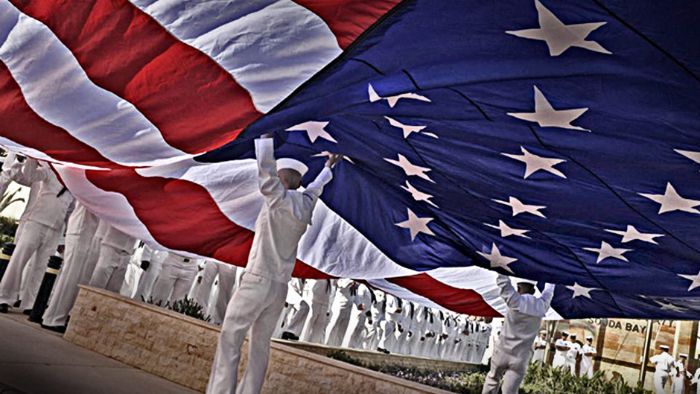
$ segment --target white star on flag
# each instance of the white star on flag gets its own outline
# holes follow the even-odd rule
[[[323,152],[313,155],[311,156],[314,157],[323,157],[327,158],[331,156],[334,153],[327,151],[321,151]],[[349,162],[354,165],[355,164],[353,160],[347,156],[343,155],[343,160],[345,160]]]
[[[666,310],[674,312],[685,312],[687,308],[682,307],[676,305],[672,303],[665,303],[661,301],[654,301],[660,308],[662,310]]]
[[[368,89],[369,101],[373,103],[382,100],[386,100],[390,108],[394,108],[400,99],[408,99],[421,101],[426,102],[432,102],[429,98],[419,94],[410,92],[392,96],[384,97],[378,95],[371,84],[368,84]]]
[[[322,138],[332,142],[337,143],[337,141],[324,128],[330,123],[328,122],[312,121],[308,121],[295,125],[285,130],[289,132],[292,131],[302,131],[306,132],[311,142],[314,143],[318,138]]]
[[[668,181],[664,195],[654,194],[639,193],[640,195],[660,204],[660,206],[658,214],[675,211],[677,210],[690,213],[700,214],[700,211],[694,208],[700,204],[700,200],[696,200],[684,198],[678,194],[678,193],[670,182]]]
[[[530,230],[519,229],[510,227],[506,223],[499,219],[498,225],[489,224],[488,222],[483,224],[487,226],[496,229],[500,229],[500,235],[502,238],[506,238],[512,235],[525,238],[531,238],[524,234],[530,231]]]
[[[697,272],[699,273],[695,275],[679,274],[677,275],[683,278],[691,281],[691,283],[688,289],[688,291],[692,291],[694,289],[698,287],[700,287],[700,272]]]
[[[674,151],[680,154],[697,163],[700,164],[700,152],[683,150],[675,149]]]
[[[546,208],[546,206],[527,205],[523,203],[518,199],[510,196],[508,202],[500,200],[494,199],[492,200],[500,204],[510,206],[512,209],[512,216],[516,216],[522,213],[529,213],[543,218],[547,217],[539,211]]]
[[[535,112],[529,113],[506,113],[510,116],[523,120],[537,123],[541,127],[553,127],[576,130],[591,132],[590,130],[570,124],[588,110],[588,108],[582,108],[559,110],[554,109],[540,90],[534,85]]]
[[[550,56],[558,56],[573,46],[605,54],[611,54],[611,52],[601,46],[598,42],[586,39],[589,34],[607,23],[601,22],[584,23],[567,25],[563,23],[549,10],[538,0],[535,0],[535,4],[538,14],[538,19],[540,28],[535,28],[513,31],[506,31],[506,33],[519,37],[528,39],[545,41],[548,47]]]
[[[566,178],[566,177],[560,170],[553,168],[556,165],[566,161],[566,160],[542,157],[531,153],[521,146],[522,155],[502,153],[505,156],[523,162],[526,166],[524,175],[524,179],[526,179],[531,175],[541,170],[549,172],[559,177]]]
[[[640,233],[635,227],[631,225],[627,225],[626,231],[607,229],[604,231],[611,233],[623,236],[621,243],[627,243],[636,240],[644,241],[649,243],[658,244],[654,239],[655,238],[664,236],[664,234]]]
[[[418,190],[410,184],[408,180],[406,180],[406,186],[399,186],[403,189],[411,194],[415,201],[422,201],[426,202],[435,207],[438,208],[438,206],[430,200],[433,196],[429,194],[422,192]]]
[[[420,218],[407,208],[408,217],[406,221],[398,223],[395,223],[395,225],[402,228],[409,229],[412,241],[414,241],[416,237],[419,233],[424,233],[430,235],[435,235],[428,226],[428,223],[435,219],[428,217]]]
[[[604,260],[608,258],[613,258],[628,262],[627,258],[623,254],[627,252],[632,251],[632,249],[615,248],[606,242],[602,241],[600,248],[582,248],[585,250],[599,254],[595,263],[599,263]]]
[[[408,139],[409,136],[413,133],[421,134],[432,137],[437,139],[439,138],[436,134],[428,132],[422,132],[428,126],[408,125],[404,124],[394,119],[387,116],[383,117],[388,120],[390,125],[395,127],[401,129],[403,133],[404,139]]]
[[[508,265],[518,260],[516,258],[512,258],[507,256],[503,256],[495,243],[492,243],[492,247],[490,253],[485,253],[477,251],[477,253],[488,260],[489,260],[491,268],[501,268],[511,273],[514,273]]]
[[[424,167],[418,166],[411,163],[404,155],[398,154],[398,160],[384,158],[384,160],[397,166],[403,169],[407,176],[417,176],[421,178],[429,181],[435,183],[426,173],[431,171],[431,169]]]
[[[588,288],[580,285],[576,282],[575,281],[573,286],[566,286],[567,288],[573,292],[572,297],[572,299],[581,296],[591,299],[590,292],[596,290],[600,290],[596,288]]]

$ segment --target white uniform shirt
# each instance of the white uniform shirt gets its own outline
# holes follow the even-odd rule
[[[117,250],[130,255],[134,252],[136,245],[137,240],[133,237],[125,233],[124,233],[110,225],[102,240],[102,244],[105,245],[110,246]]]
[[[542,320],[549,308],[554,293],[554,285],[547,284],[539,297],[528,294],[520,294],[516,291],[508,277],[498,274],[497,283],[500,289],[501,296],[506,302],[508,308],[497,346],[497,348],[507,354],[528,362],[530,358],[534,339],[539,333]]]
[[[570,348],[569,350],[566,354],[566,358],[567,362],[571,365],[575,365],[577,356],[578,356],[581,351],[581,346],[577,343],[573,342],[570,344]]]
[[[558,347],[565,347],[570,348],[572,343],[562,338],[556,339],[555,346],[556,350],[554,360],[554,365],[557,366],[562,365],[566,360],[566,356],[569,350],[559,350]]]
[[[82,235],[85,228],[89,228],[96,229],[99,220],[81,203],[76,203],[75,207],[68,221],[66,231],[66,235]],[[78,245],[81,247],[89,248],[89,244],[87,245]]]
[[[538,336],[535,340],[534,343],[534,348],[533,361],[544,361],[544,355],[547,344],[547,341]]]
[[[255,234],[246,269],[247,272],[286,284],[290,278],[295,264],[299,240],[302,236],[311,222],[312,213],[318,199],[322,192],[324,187],[332,178],[332,173],[329,168],[325,167],[316,178],[303,192],[286,189],[278,177],[276,162],[274,156],[274,147],[272,139],[267,138],[255,140],[256,157],[258,164],[259,188],[264,198],[264,203],[255,223]]]
[[[669,374],[675,363],[674,358],[668,353],[665,351],[650,358],[650,362],[655,365],[655,374]]]
[[[595,348],[585,343],[581,350],[582,357],[581,364],[582,371],[586,372],[590,368],[592,368],[593,360],[593,356],[589,356],[585,355],[588,353],[592,353],[594,355],[597,353]]]
[[[56,230],[62,230],[66,220],[66,215],[70,206],[73,201],[72,195],[63,186],[50,168],[46,165],[40,165],[35,159],[27,159],[18,176],[23,179],[22,184],[31,184],[33,190],[36,182],[39,182],[39,189],[35,199],[27,214],[23,219],[42,224]]]

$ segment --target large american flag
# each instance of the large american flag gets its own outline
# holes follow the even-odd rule
[[[496,272],[558,284],[549,318],[603,316],[700,319],[700,28],[694,19],[700,12],[697,1],[553,1],[327,0],[207,1],[195,0],[0,0],[0,145],[52,162],[63,182],[81,202],[116,227],[155,246],[245,266],[261,201],[258,194],[252,138],[274,131],[278,156],[298,157],[318,172],[329,152],[347,155],[314,212],[314,222],[302,240],[295,275],[308,278],[345,277],[361,279],[403,298],[462,313],[495,317],[506,311],[495,284]]]

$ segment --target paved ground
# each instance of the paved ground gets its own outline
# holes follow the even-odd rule
[[[77,346],[62,339],[60,334],[41,329],[38,325],[28,322],[24,314],[0,314],[0,394],[80,394],[84,393],[115,394],[154,393],[191,394],[196,392]]]

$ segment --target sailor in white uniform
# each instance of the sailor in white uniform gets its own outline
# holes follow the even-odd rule
[[[325,345],[333,347],[339,347],[342,343],[348,328],[354,303],[354,295],[357,289],[357,284],[353,281],[349,279],[339,279],[336,284],[337,288],[331,306],[331,314],[324,340]]]
[[[490,371],[487,375],[482,392],[483,394],[497,393],[500,387],[503,394],[517,393],[526,371],[530,359],[532,355],[532,345],[541,325],[542,320],[549,308],[554,292],[555,285],[547,284],[539,297],[535,297],[535,288],[534,283],[519,279],[517,292],[513,287],[509,277],[499,274],[497,280],[501,293],[501,297],[505,300],[508,308],[498,342],[492,354]]]
[[[586,338],[586,344],[582,347],[581,352],[581,369],[580,376],[585,376],[589,378],[593,378],[593,358],[597,354],[595,347],[593,347],[593,337],[589,335]]]
[[[44,313],[42,326],[59,332],[64,331],[70,311],[77,297],[82,267],[86,260],[90,246],[90,242],[98,226],[99,219],[88,210],[83,204],[77,203],[68,221],[65,239],[65,258],[56,282],[51,294],[47,309]]]
[[[162,262],[162,268],[160,274],[153,287],[151,296],[154,303],[163,306],[168,305],[172,306],[176,302],[184,299],[187,295],[194,281],[198,271],[198,266],[199,260],[180,255],[170,251]]]
[[[135,252],[137,240],[133,237],[119,230],[110,225],[102,240],[98,259],[89,284],[94,287],[106,289],[113,292],[119,292],[122,286],[131,255]]]
[[[310,316],[308,317],[303,330],[301,338],[303,341],[315,343],[322,343],[325,336],[325,331],[330,318],[330,303],[335,292],[334,281],[327,279],[321,279],[317,280],[308,280],[306,297],[311,306]]]
[[[29,158],[12,179],[21,179],[21,184],[31,184],[33,189],[39,185],[34,204],[25,208],[29,210],[23,217],[24,222],[18,231],[19,235],[16,247],[0,284],[0,313],[6,313],[8,309],[18,298],[20,290],[23,270],[27,269],[25,276],[26,287],[22,294],[22,301],[20,308],[26,310],[31,310],[48,262],[49,257],[55,253],[66,222],[68,210],[73,202],[73,197],[61,183],[48,165]]]
[[[565,331],[561,333],[561,338],[557,339],[555,343],[555,353],[552,366],[554,368],[558,368],[566,366],[566,355],[571,347],[571,343],[568,341],[569,333]]]
[[[669,379],[672,369],[676,363],[674,359],[668,352],[670,348],[666,345],[659,345],[659,353],[651,358],[650,361],[655,367],[655,371],[653,377],[655,390],[656,394],[661,394],[665,393],[665,386]]]
[[[238,368],[241,354],[240,350],[247,332],[251,331],[248,364],[240,385],[239,393],[259,393],[263,385],[269,357],[270,340],[283,307],[287,292],[287,288],[296,260],[299,240],[311,223],[313,210],[325,186],[332,178],[331,168],[342,157],[330,155],[325,167],[311,184],[303,191],[297,191],[301,184],[301,179],[306,171],[306,166],[296,160],[286,159],[274,160],[274,145],[270,135],[255,141],[255,147],[259,177],[259,189],[264,198],[264,203],[255,223],[255,234],[244,276],[228,306],[207,388],[207,393],[236,393]]]
[[[540,334],[535,340],[533,348],[534,350],[532,361],[532,363],[541,362],[539,363],[544,363],[545,350],[547,346],[546,335],[546,331],[540,331]]]

